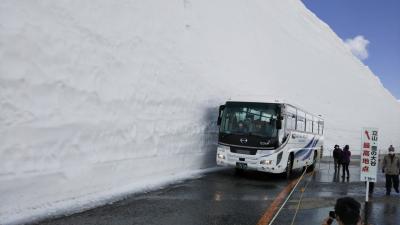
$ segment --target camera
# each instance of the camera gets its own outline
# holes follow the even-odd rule
[[[330,211],[329,214],[329,218],[327,222],[327,224],[332,224],[333,221],[336,217],[336,215],[334,211]]]

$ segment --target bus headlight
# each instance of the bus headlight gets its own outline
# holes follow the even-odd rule
[[[219,159],[225,159],[225,156],[223,154],[219,153],[217,153],[218,160]]]
[[[271,165],[273,161],[274,160],[262,160],[261,159],[260,164],[267,165]]]

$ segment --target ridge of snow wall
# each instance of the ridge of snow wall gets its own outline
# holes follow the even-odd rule
[[[287,99],[302,106],[309,111],[323,116],[325,120],[325,150],[336,144],[349,144],[356,154],[360,144],[360,131],[363,126],[379,127],[381,134],[380,149],[386,149],[388,144],[400,147],[400,106],[370,70],[351,54],[332,30],[304,7],[299,0],[209,1],[190,0],[176,1],[38,1],[8,1],[0,3],[0,148],[0,223],[10,224],[96,205],[115,197],[145,188],[150,184],[163,183],[192,174],[206,168],[214,167],[217,137],[217,107],[233,95],[241,94],[269,96]]]

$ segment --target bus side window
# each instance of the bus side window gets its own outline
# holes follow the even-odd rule
[[[291,106],[287,106],[286,109],[286,128],[291,130],[295,130],[296,128],[296,110],[295,108]]]
[[[311,133],[312,131],[312,116],[308,114],[306,116],[306,131]]]
[[[286,116],[286,128],[291,130],[295,130],[296,122],[296,118],[294,114],[288,113]]]
[[[299,110],[297,112],[297,130],[300,131],[305,131],[305,113]]]
[[[313,133],[318,134],[318,126],[317,121],[313,120]]]
[[[325,122],[321,121],[321,136],[324,132],[324,123]]]
[[[323,125],[324,127],[323,121],[318,121],[318,133],[322,135],[323,133]]]

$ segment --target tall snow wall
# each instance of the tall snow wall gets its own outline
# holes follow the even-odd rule
[[[386,148],[390,144],[400,147],[400,106],[393,96],[383,87],[378,78],[346,49],[341,39],[298,0],[219,0],[87,1],[22,1],[4,0],[0,5],[0,224],[23,222],[43,216],[93,206],[159,181],[167,181],[190,174],[195,171],[215,166],[217,107],[232,95],[270,96],[291,101],[325,117],[325,145],[328,149],[334,144],[349,144],[355,152],[360,148],[360,129],[365,126],[380,128],[380,148]]]

